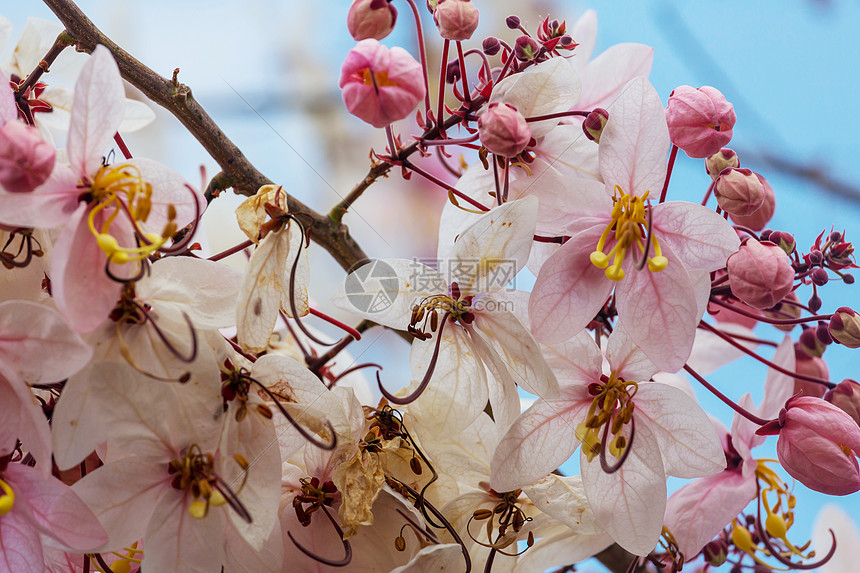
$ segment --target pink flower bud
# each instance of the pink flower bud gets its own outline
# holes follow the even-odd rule
[[[730,213],[730,217],[736,224],[748,227],[755,232],[764,229],[773,216],[775,211],[775,195],[772,188],[763,176],[757,173],[755,174],[764,187],[765,194],[764,199],[760,207],[750,215],[746,216],[738,215]]]
[[[849,414],[822,399],[802,396],[789,400],[780,415],[777,454],[782,465],[789,474],[811,489],[831,495],[846,495],[860,490],[860,471],[856,457],[860,449],[860,428]]]
[[[829,379],[829,369],[824,359],[816,356],[811,356],[805,352],[799,352],[796,350],[795,354],[796,360],[795,367],[795,371],[800,374],[820,378],[825,380]],[[822,397],[827,390],[826,386],[797,378],[794,379],[794,393],[802,392],[802,396],[813,397]]]
[[[13,119],[5,123],[0,129],[0,189],[14,193],[24,193],[32,191],[47,180],[53,170],[56,151],[53,146],[45,141],[37,129]]]
[[[716,180],[719,175],[724,169],[731,168],[738,168],[740,164],[739,158],[735,152],[728,148],[724,148],[709,156],[705,161],[705,168],[712,180]]]
[[[498,102],[494,102],[489,105],[486,112],[478,118],[478,128],[481,140],[485,148],[495,154],[505,157],[513,157],[522,152],[531,140],[531,133],[525,118],[511,105]]]
[[[860,425],[860,384],[853,380],[849,379],[845,379],[834,388],[830,390],[825,394],[824,399],[836,406],[848,414]]]
[[[339,85],[342,89],[342,96],[349,112],[375,127],[384,127],[393,122],[408,117],[425,95],[425,89],[421,65],[407,52],[401,48],[395,47],[390,50],[375,39],[365,39],[358,43],[348,54],[342,67]]]
[[[792,291],[779,303],[772,308],[764,312],[764,315],[770,318],[782,320],[799,318],[803,312],[799,304],[799,300],[795,292]],[[776,328],[785,332],[789,332],[794,329],[796,325],[788,324],[786,325],[772,325]],[[798,305],[790,304],[790,302],[798,303]]]
[[[790,260],[782,249],[770,242],[761,243],[753,239],[748,239],[740,248],[738,252],[730,256],[727,262],[727,268],[731,291],[737,298],[755,308],[762,309],[770,309],[792,291],[795,273]]]
[[[379,40],[389,35],[395,25],[397,16],[397,10],[389,0],[355,0],[349,10],[347,17],[347,26],[352,37],[357,41],[371,38]]]
[[[731,140],[733,127],[736,117],[733,107],[717,89],[707,86],[696,89],[689,86],[680,86],[673,91],[669,98],[666,113],[671,142],[694,158],[703,158],[713,155]]]
[[[464,41],[470,39],[478,25],[479,19],[478,10],[470,0],[440,0],[433,14],[437,26],[442,37],[454,41]]]
[[[846,307],[840,307],[833,315],[829,323],[828,330],[833,340],[850,348],[860,348],[860,317],[853,309]]]
[[[714,194],[721,209],[731,214],[737,214],[743,216],[751,215],[762,205],[765,195],[764,187],[752,171],[744,168],[726,168],[715,181]]]
[[[609,118],[608,111],[602,108],[594,108],[586,117],[582,124],[583,131],[587,138],[599,144],[601,134],[607,123]]]

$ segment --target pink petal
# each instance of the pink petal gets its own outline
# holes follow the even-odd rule
[[[73,170],[84,176],[94,175],[101,166],[102,156],[110,145],[125,112],[125,102],[124,91],[118,67],[108,49],[102,46],[96,46],[89,61],[84,65],[76,82],[67,143],[68,158]]]
[[[148,571],[181,571],[191,573],[208,573],[220,571],[223,560],[223,510],[232,511],[226,508],[220,509],[212,508],[206,518],[198,520],[190,516],[187,508],[189,503],[186,493],[174,491],[163,497],[156,506],[148,525],[144,540],[146,549],[145,560]]]
[[[736,252],[740,244],[737,234],[729,223],[713,210],[698,204],[678,201],[657,204],[652,208],[653,226],[658,240],[667,244],[675,253],[688,269],[697,269],[712,271],[724,267],[729,256]]]
[[[616,327],[610,336],[606,346],[606,356],[612,369],[617,375],[625,380],[647,381],[659,370],[644,354],[634,342],[624,328]]]
[[[616,290],[616,295],[619,318],[633,341],[658,368],[667,372],[677,372],[690,355],[698,322],[696,298],[690,278],[686,270],[668,248],[664,248],[663,253],[669,260],[668,266],[661,272],[652,272],[647,269],[631,272],[620,283]]]
[[[3,413],[0,417],[0,424],[3,428],[0,438],[0,452],[10,453],[15,444],[15,439],[20,439],[26,449],[35,459],[40,470],[47,475],[51,469],[51,443],[50,428],[42,408],[37,405],[30,389],[23,381],[14,377],[7,379],[0,375],[0,404],[4,405],[2,409]]]
[[[0,192],[0,222],[6,225],[45,229],[55,228],[67,222],[78,206],[81,189],[77,188],[79,176],[65,165],[57,163],[47,181],[29,193],[8,193]]]
[[[546,361],[558,378],[560,386],[567,388],[574,387],[584,388],[589,384],[599,379],[602,373],[603,354],[588,332],[581,332],[565,342],[553,345],[543,345],[541,349]]]
[[[576,51],[577,57],[570,60],[575,66],[575,68],[578,72],[590,59],[596,42],[598,27],[598,18],[595,10],[591,9],[584,12],[575,23],[571,32],[572,36],[578,44]]]
[[[779,372],[772,368],[768,368],[765,383],[765,395],[758,411],[758,415],[767,419],[776,418],[788,399],[794,395],[794,378]],[[774,363],[786,369],[791,372],[795,371],[796,363],[794,345],[790,336],[786,335],[770,360]]]
[[[679,544],[679,550],[690,560],[756,497],[756,481],[754,476],[745,476],[733,471],[725,471],[720,474],[697,480],[683,487],[672,495],[667,502],[665,525],[671,532]]]
[[[128,161],[127,165],[132,165],[138,169],[142,178],[152,186],[152,210],[143,226],[148,231],[161,233],[167,221],[167,207],[172,204],[176,210],[176,217],[175,221],[180,229],[192,221],[196,214],[202,215],[206,207],[206,202],[202,195],[188,184],[178,172],[151,159],[139,158]]]
[[[77,332],[85,333],[93,330],[104,321],[115,306],[122,290],[122,284],[112,280],[105,274],[106,255],[99,247],[87,224],[88,204],[81,204],[70,219],[66,227],[57,239],[51,261],[51,276],[54,299],[58,307]],[[114,232],[119,228],[120,218],[110,228]],[[131,240],[121,240],[125,237],[118,239],[121,244],[132,244]],[[121,265],[112,265],[113,270]]]
[[[657,93],[646,79],[638,77],[628,83],[613,104],[608,107],[610,118],[601,136],[599,153],[600,171],[610,193],[616,184],[626,193],[640,196],[650,189],[652,197],[662,189],[666,172],[666,159],[670,144],[668,129],[662,104]]]
[[[590,110],[599,107],[611,109],[620,91],[629,81],[638,76],[645,78],[649,76],[653,58],[653,47],[631,43],[623,43],[611,46],[588,64],[583,73],[583,89],[578,105],[578,109]],[[581,57],[579,45],[576,50],[577,58]],[[575,36],[576,41],[581,41]]]
[[[595,248],[603,229],[603,225],[595,225],[572,237],[545,262],[538,276],[530,298],[529,315],[535,337],[541,342],[552,343],[564,341],[584,328],[595,316],[605,303],[615,284],[605,277],[603,270],[594,266],[588,256]]]
[[[44,573],[45,569],[42,547],[38,532],[21,513],[14,510],[0,518],[0,570],[18,573]]]
[[[70,487],[53,477],[45,478],[38,470],[19,464],[10,464],[5,471],[4,477],[17,486],[22,499],[29,511],[29,516],[42,533],[56,540],[71,550],[82,551],[90,551],[107,542],[108,536],[94,514],[74,492]]]

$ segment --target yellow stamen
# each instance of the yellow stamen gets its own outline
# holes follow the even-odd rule
[[[189,514],[195,519],[199,520],[205,518],[208,514],[208,504],[202,500],[198,500],[193,502],[189,505],[188,510]]]
[[[6,482],[0,479],[0,488],[3,494],[0,498],[0,516],[8,514],[14,506],[15,498],[14,492]]]

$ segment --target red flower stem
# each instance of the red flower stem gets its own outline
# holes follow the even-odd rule
[[[701,203],[703,207],[704,206],[706,205],[715,187],[715,180],[711,182]]]
[[[407,160],[403,162],[403,166],[455,195],[457,197],[465,201],[476,208],[482,211],[487,211],[491,210],[453,187],[419,168]]]
[[[131,160],[132,156],[130,151],[118,131],[114,135],[114,140],[119,148],[121,152],[126,160]]]
[[[437,117],[435,118],[436,124],[439,128],[439,137],[443,139],[446,137],[444,129],[444,121],[443,117],[445,105],[444,105],[447,68],[447,63],[450,41],[447,39],[444,40],[439,79],[438,110]]]
[[[837,385],[830,382],[830,381],[789,370],[780,366],[750,350],[734,340],[729,336],[716,329],[707,323],[701,321],[699,326],[712,332],[733,346],[771,368],[779,372],[797,379],[823,385],[829,388],[833,388]]]
[[[461,145],[474,142],[479,138],[479,134],[477,133],[473,135],[465,138],[455,139],[426,140],[422,143],[425,147],[436,146]]]
[[[590,111],[583,111],[573,110],[571,111],[559,112],[545,115],[537,116],[526,118],[526,122],[535,122],[539,121],[552,119],[573,116],[580,116],[585,117],[589,115]]]
[[[212,261],[218,261],[223,259],[231,255],[241,251],[253,245],[253,241],[247,240],[238,245],[234,246],[208,258],[207,260]]]
[[[322,319],[341,329],[351,336],[356,340],[361,340],[361,335],[358,331],[351,327],[309,306],[309,311],[312,315]]]
[[[659,202],[660,203],[664,202],[666,197],[670,179],[672,174],[674,165],[678,152],[678,147],[673,144],[670,156],[665,179]]]
[[[816,315],[804,318],[790,319],[771,319],[762,315],[757,315],[746,310],[728,303],[722,301],[712,296],[710,302],[728,309],[744,316],[755,319],[758,321],[774,325],[794,325],[818,321],[828,321],[832,318],[833,314],[820,315]]]
[[[413,0],[407,0],[412,10],[416,24],[417,40],[422,68],[425,88],[425,117],[430,116],[431,110],[428,72],[428,68],[423,31],[419,11],[417,6]]]
[[[390,155],[391,157],[395,157],[398,153],[398,152],[391,127],[390,123],[384,128],[386,135],[388,143]]]
[[[708,390],[727,405],[738,413],[754,423],[760,426],[766,425],[769,421],[759,417],[751,413],[732,401],[718,390],[688,365],[684,365],[684,369]]]
[[[470,91],[468,85],[467,71],[466,70],[464,57],[461,42],[456,40],[460,70],[460,72],[463,88],[463,92],[464,102],[468,108],[471,108],[471,102]]]
[[[478,55],[482,61],[482,68],[488,82],[492,77],[490,64],[483,52],[483,51],[476,49],[471,49],[464,52],[464,57],[474,54]]]

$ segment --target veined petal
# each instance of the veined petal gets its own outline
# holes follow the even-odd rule
[[[727,221],[713,210],[698,204],[680,201],[671,201],[652,206],[653,229],[660,243],[665,242],[688,269],[698,269],[708,271],[719,269],[725,266],[727,258],[738,250],[740,243],[737,233]]]
[[[448,293],[448,283],[440,272],[414,260],[400,259],[373,260],[349,274],[332,298],[333,303],[338,307],[388,327],[403,330],[408,326],[414,305],[429,296]]]
[[[29,193],[10,193],[0,191],[0,222],[10,226],[18,226],[43,229],[52,229],[60,226],[67,222],[79,206],[80,190],[76,187],[79,177],[68,166],[57,162],[47,181]]]
[[[665,245],[662,252],[669,260],[668,266],[660,272],[652,272],[646,268],[641,271],[632,271],[620,283],[616,290],[619,320],[633,341],[659,369],[669,372],[675,372],[682,368],[691,352],[698,320],[697,313],[697,301],[690,277],[683,265]]]
[[[93,51],[89,60],[83,67],[76,83],[72,114],[67,143],[68,158],[73,169],[82,176],[88,176],[93,174],[101,167],[102,157],[110,145],[125,112],[125,99],[123,86],[118,67],[109,50],[100,44]]]
[[[196,213],[202,214],[207,206],[206,201],[201,194],[188,184],[184,178],[176,171],[154,160],[143,158],[128,160],[125,164],[137,169],[144,181],[152,186],[152,194],[151,198],[152,208],[146,222],[142,224],[145,230],[160,233],[169,220],[167,216],[169,205],[174,207],[176,214],[175,222],[180,229],[192,221]]]
[[[468,341],[474,353],[487,370],[488,400],[494,416],[494,421],[500,432],[506,430],[519,415],[522,409],[515,381],[507,364],[497,351],[489,345],[475,328],[469,328],[468,333]]]
[[[678,543],[679,550],[690,560],[756,497],[756,479],[751,475],[746,477],[735,471],[725,471],[719,474],[696,480],[675,492],[668,500],[664,525],[668,528]]]
[[[580,79],[566,58],[552,58],[520,73],[509,76],[494,86],[489,103],[502,102],[513,106],[526,118],[539,116],[567,110],[574,106],[578,100],[581,89]],[[529,123],[533,138],[539,138],[547,134],[559,123],[558,119]]]
[[[623,328],[616,327],[608,339],[606,351],[606,356],[612,370],[616,372],[619,377],[625,380],[638,382],[647,381],[658,371],[657,367],[648,359]]]
[[[558,396],[558,386],[555,376],[544,359],[537,343],[532,335],[514,314],[506,309],[503,302],[489,297],[482,299],[481,311],[475,314],[474,328],[482,333],[485,341],[498,352],[508,370],[512,374],[514,382],[529,393],[545,398],[553,398]]]
[[[43,550],[39,534],[35,527],[25,518],[21,512],[11,511],[0,520],[0,569],[11,572],[22,573],[44,573],[45,569]]]
[[[581,454],[580,468],[587,498],[599,525],[620,545],[635,555],[644,556],[653,550],[661,533],[667,493],[666,482],[659,446],[646,424],[636,424],[634,440],[629,455],[619,470],[611,474],[605,474],[597,457],[590,462]],[[611,465],[617,463],[617,459],[607,451],[607,463]]]
[[[694,399],[681,390],[672,386],[658,383],[640,382],[634,401],[637,420],[636,439],[641,426],[646,425],[658,443],[666,474],[684,478],[704,477],[718,473],[726,468],[726,459],[719,438],[706,414]]]
[[[530,298],[529,313],[533,333],[538,341],[546,343],[561,342],[576,334],[590,322],[604,305],[615,284],[604,276],[604,271],[591,264],[588,254],[595,249],[604,225],[597,225],[584,230],[570,239],[545,261],[538,276]]]
[[[545,536],[541,539],[531,548],[518,558],[513,573],[542,573],[550,569],[580,562],[598,553],[613,543],[612,538],[604,533],[592,535],[583,535],[567,530],[559,530],[562,532],[549,536]]]
[[[650,75],[653,57],[653,47],[632,43],[620,43],[612,46],[588,63],[582,74],[583,89],[579,102],[579,109],[591,110],[598,107],[610,109],[618,96],[620,91],[629,81],[638,76],[646,78]],[[581,57],[579,45],[576,50],[576,56]],[[576,41],[581,41],[575,36]]]
[[[602,373],[603,355],[591,336],[586,332],[581,332],[572,338],[562,343],[541,346],[546,361],[555,373],[561,385],[567,387],[575,385],[580,386],[585,386],[599,379]]]
[[[463,564],[463,557],[460,545],[452,543],[431,545],[420,550],[407,564],[391,570],[391,573],[435,573],[441,571],[454,571]]]
[[[50,429],[42,409],[37,403],[28,385],[21,380],[16,378],[6,379],[0,374],[0,403],[4,404],[2,419],[3,428],[0,432],[0,455],[9,455],[16,446],[16,440],[20,439],[27,451],[33,456],[43,473],[49,474],[51,469],[51,442]]]
[[[608,108],[610,118],[601,136],[599,158],[601,175],[610,190],[617,184],[626,193],[639,196],[650,190],[652,194],[661,192],[666,172],[666,157],[671,144],[663,106],[657,93],[645,78],[637,77],[625,86],[616,100]]]
[[[158,571],[181,571],[191,573],[209,573],[220,570],[223,562],[223,511],[233,511],[227,507],[210,509],[209,514],[203,519],[194,519],[188,512],[188,497],[185,493],[173,490],[161,498],[154,509],[145,533],[146,547],[144,562],[147,570]]]
[[[545,400],[539,399],[515,421],[501,440],[493,456],[490,485],[495,491],[505,492],[533,483],[557,468],[570,457],[580,444],[576,436],[576,428],[585,418],[590,402],[561,399]]]
[[[464,294],[490,293],[501,289],[512,280],[527,261],[532,245],[538,209],[538,200],[533,197],[527,197],[515,201],[511,201],[493,209],[483,215],[463,232],[454,244],[453,257],[459,264],[455,265],[455,272],[451,278],[451,282],[456,282]]]
[[[581,535],[591,535],[602,533],[602,529],[597,525],[587,501],[580,476],[560,476],[553,474],[549,474],[534,484],[524,487],[523,491],[537,508],[564,524],[574,532]]]

